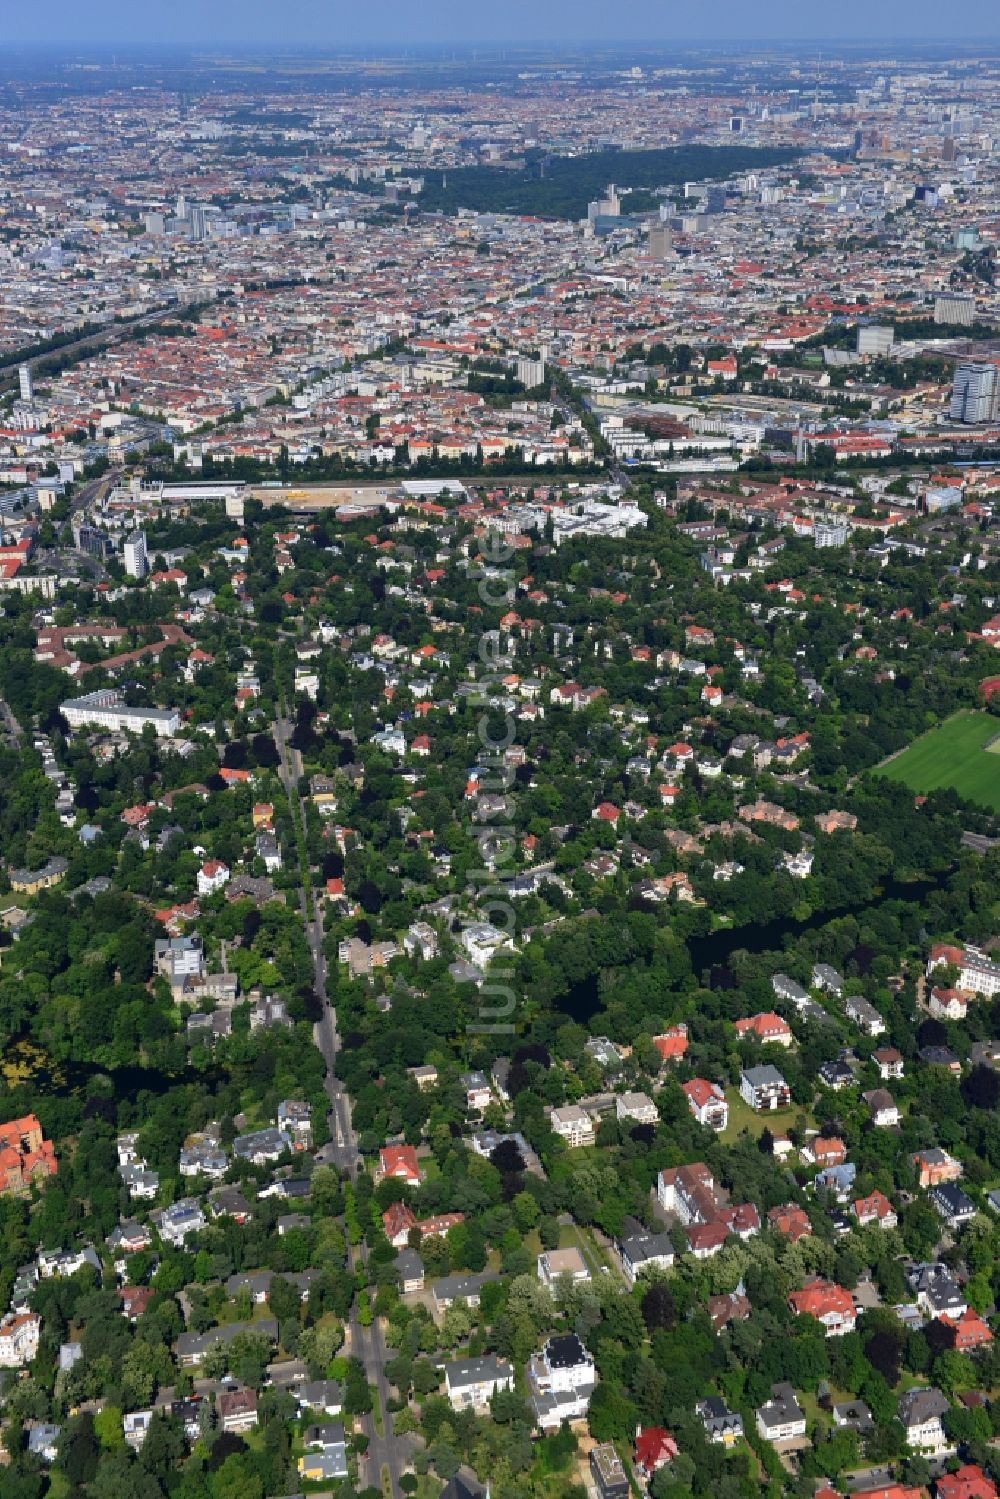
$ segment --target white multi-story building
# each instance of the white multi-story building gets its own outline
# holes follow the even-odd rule
[[[545,1284],[552,1287],[565,1276],[574,1283],[585,1283],[590,1281],[591,1275],[580,1249],[573,1247],[565,1249],[555,1249],[544,1252],[537,1257],[537,1271],[539,1279]]]
[[[125,1442],[132,1450],[137,1452],[141,1449],[154,1414],[150,1409],[127,1412],[123,1415],[123,1433]]]
[[[553,1132],[566,1142],[570,1148],[579,1148],[593,1145],[595,1141],[595,1133],[592,1119],[583,1108],[575,1104],[551,1109],[550,1125]]]
[[[645,1092],[627,1092],[616,1096],[616,1116],[619,1121],[634,1120],[640,1123],[655,1125],[660,1121],[657,1106]]]
[[[781,1073],[770,1063],[744,1069],[741,1075],[740,1090],[741,1097],[756,1113],[787,1107],[791,1100],[790,1090]]]
[[[484,970],[499,951],[511,949],[511,942],[506,934],[488,922],[475,922],[464,927],[459,940],[469,960],[475,967]]]
[[[158,973],[172,983],[190,976],[201,976],[205,970],[203,940],[195,934],[176,937],[157,939],[154,944],[154,964]]]
[[[959,363],[955,371],[949,414],[951,420],[967,423],[986,423],[996,420],[1000,406],[1000,361],[968,361]]]
[[[37,1353],[42,1319],[34,1313],[26,1311],[8,1313],[0,1322],[0,1367],[11,1368],[21,1367],[32,1360]]]
[[[474,1071],[463,1074],[460,1079],[460,1084],[465,1091],[467,1109],[480,1113],[491,1103],[492,1095],[490,1084],[484,1073],[480,1071]]]
[[[813,528],[813,537],[814,545],[818,548],[826,548],[839,547],[846,544],[848,537],[848,526],[846,521],[841,519],[825,519],[816,521]]]
[[[886,1032],[886,1023],[879,1012],[861,996],[851,996],[845,1002],[845,1012],[848,1018],[852,1021],[868,1036],[875,1037]]]
[[[146,726],[151,726],[158,737],[172,737],[181,728],[181,715],[177,709],[155,709],[125,705],[123,693],[117,689],[104,688],[64,702],[60,706],[60,710],[72,729],[88,727],[102,728],[112,732],[128,731],[140,735]]]
[[[39,1251],[36,1262],[39,1278],[43,1280],[55,1278],[65,1278],[74,1274],[86,1265],[92,1266],[99,1278],[103,1272],[102,1263],[91,1245],[72,1250]]]
[[[717,1132],[725,1130],[728,1124],[728,1104],[724,1091],[719,1085],[702,1078],[695,1078],[681,1086],[687,1098],[689,1108],[697,1121]]]
[[[142,579],[148,571],[148,560],[145,533],[140,530],[135,530],[127,537],[123,545],[123,563],[127,575],[136,579]]]
[[[182,1198],[167,1208],[153,1215],[153,1220],[163,1240],[174,1247],[181,1248],[187,1236],[201,1232],[206,1228],[207,1221],[198,1203],[192,1198]]]
[[[491,1355],[481,1357],[456,1360],[445,1365],[445,1380],[447,1397],[455,1410],[485,1410],[497,1391],[507,1391],[513,1388],[514,1378],[514,1368],[508,1361]]]
[[[631,1289],[640,1274],[652,1270],[665,1270],[671,1267],[675,1258],[671,1236],[668,1231],[652,1234],[645,1231],[619,1240],[618,1249],[627,1283]]]
[[[914,1388],[905,1393],[900,1401],[898,1415],[906,1432],[906,1440],[909,1447],[931,1455],[938,1455],[948,1450],[949,1445],[942,1419],[950,1409],[950,1402],[938,1388]]]
[[[806,1414],[797,1401],[793,1387],[787,1383],[780,1382],[772,1385],[772,1398],[756,1411],[756,1421],[759,1434],[769,1442],[785,1442],[806,1435]]]
[[[541,385],[545,378],[545,364],[542,359],[530,356],[521,356],[516,360],[516,379],[529,390]]]
[[[199,895],[209,895],[223,888],[230,878],[230,870],[224,862],[217,860],[209,860],[203,864],[197,875],[197,887]]]
[[[577,1420],[586,1415],[597,1381],[596,1367],[592,1358],[576,1334],[564,1334],[551,1337],[540,1352],[530,1360],[527,1372],[532,1404],[539,1427],[544,1431],[558,1429],[563,1420]]]
[[[936,944],[931,950],[926,970],[929,977],[937,967],[954,965],[958,970],[958,987],[991,999],[1000,992],[1000,966],[973,948],[960,948],[945,944]]]
[[[136,1160],[120,1167],[119,1173],[131,1198],[137,1200],[155,1200],[159,1189],[159,1177],[157,1172],[148,1168],[146,1162],[140,1159]]]

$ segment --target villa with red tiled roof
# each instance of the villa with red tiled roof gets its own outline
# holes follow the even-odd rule
[[[988,1325],[970,1306],[956,1320],[944,1313],[938,1319],[951,1335],[952,1347],[959,1352],[966,1352],[992,1342],[993,1335]]]
[[[652,1043],[655,1047],[664,1061],[674,1060],[684,1055],[688,1046],[688,1036],[686,1024],[679,1024],[652,1038]]]
[[[748,1018],[735,1021],[735,1028],[741,1040],[752,1036],[763,1043],[777,1044],[787,1048],[792,1046],[794,1039],[791,1029],[787,1022],[775,1012],[763,1012]]]
[[[925,1491],[916,1487],[909,1486],[894,1482],[874,1488],[854,1491],[855,1499],[924,1499]]]
[[[645,1477],[649,1477],[678,1455],[679,1449],[675,1440],[665,1429],[658,1427],[648,1427],[638,1433],[635,1444],[635,1466]]]
[[[389,1145],[381,1147],[378,1172],[379,1179],[399,1179],[410,1185],[418,1185],[422,1179],[415,1148],[408,1145]]]
[[[156,807],[154,803],[136,805],[125,808],[121,814],[121,819],[129,828],[136,829],[144,828]]]
[[[868,1196],[854,1200],[851,1211],[860,1227],[873,1223],[885,1229],[894,1228],[897,1223],[897,1215],[891,1203],[884,1193],[875,1188]]]
[[[220,767],[219,775],[227,785],[248,784],[253,780],[252,774],[249,770],[227,767]]]
[[[728,1103],[723,1090],[719,1085],[698,1077],[685,1082],[682,1086],[690,1111],[698,1122],[717,1132],[724,1130],[728,1123]]]
[[[845,1162],[847,1157],[847,1148],[843,1140],[836,1137],[815,1136],[803,1150],[804,1159],[824,1167],[839,1165]]]
[[[802,1208],[792,1202],[773,1208],[768,1213],[768,1224],[779,1232],[791,1242],[795,1243],[805,1237],[812,1235],[812,1226],[808,1216]]]
[[[849,1292],[835,1283],[818,1277],[807,1283],[801,1290],[788,1294],[788,1305],[796,1315],[810,1315],[823,1324],[827,1337],[843,1335],[854,1330],[857,1316],[853,1298]]]
[[[407,1246],[409,1233],[416,1225],[416,1218],[409,1206],[403,1202],[392,1203],[382,1215],[383,1229],[388,1240],[394,1247],[402,1249]]]
[[[935,1499],[997,1499],[998,1493],[997,1487],[978,1464],[966,1464],[952,1474],[943,1474],[935,1480]]]
[[[57,1168],[53,1144],[43,1137],[41,1126],[36,1116],[30,1114],[0,1125],[0,1194],[23,1193],[34,1183],[56,1174]]]

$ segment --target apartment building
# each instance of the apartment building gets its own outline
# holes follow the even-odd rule
[[[445,1364],[444,1372],[447,1397],[455,1410],[485,1411],[496,1392],[513,1389],[514,1367],[506,1360],[490,1355],[477,1358],[460,1359]]]
[[[592,1118],[583,1108],[575,1103],[561,1107],[552,1108],[550,1119],[550,1126],[553,1132],[571,1148],[582,1148],[594,1145],[596,1137]]]

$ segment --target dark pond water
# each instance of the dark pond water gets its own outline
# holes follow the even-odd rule
[[[803,920],[785,917],[766,922],[721,929],[705,936],[689,938],[687,945],[694,971],[700,977],[713,968],[724,967],[732,955],[740,950],[757,954],[769,951],[781,952],[788,941],[844,916],[861,913],[891,901],[917,902],[938,889],[951,871],[911,882],[887,880],[874,897],[854,905],[815,913]],[[596,972],[575,984],[559,1003],[558,1009],[585,1026],[601,1008]]]
[[[29,1042],[32,1052],[39,1058],[26,1080],[27,1087],[43,1096],[84,1096],[90,1083],[95,1077],[109,1080],[115,1098],[135,1097],[140,1091],[160,1096],[175,1086],[196,1083],[214,1089],[221,1077],[216,1068],[210,1068],[203,1071],[188,1066],[175,1073],[138,1065],[109,1068],[96,1063],[70,1061],[51,1063]]]

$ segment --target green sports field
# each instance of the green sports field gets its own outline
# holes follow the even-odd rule
[[[952,788],[962,797],[1000,812],[1000,720],[983,712],[966,710],[955,714],[937,727],[922,735],[894,759],[878,768],[880,774],[903,783],[920,794],[944,787]]]

